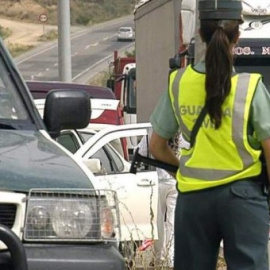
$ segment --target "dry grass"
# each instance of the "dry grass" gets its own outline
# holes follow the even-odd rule
[[[108,71],[104,71],[100,73],[88,81],[88,84],[93,85],[106,87],[106,83],[108,79],[110,76],[109,72]]]
[[[159,266],[153,267],[149,266],[151,261],[157,262],[156,255],[152,245],[151,245],[143,251],[138,248],[142,245],[142,241],[132,241],[131,248],[132,246],[132,250],[128,250],[129,257],[125,257],[125,252],[123,253],[125,260],[127,263],[127,270],[148,270],[152,269],[159,270],[173,270],[173,268],[168,267],[169,263],[169,255],[170,243],[166,248],[164,256],[165,258]],[[223,253],[223,249],[221,246],[218,258],[216,270],[227,270],[226,264]],[[150,206],[150,222],[149,227],[150,225],[153,229],[154,217],[152,205],[153,206],[152,202],[153,189],[151,193]],[[154,232],[152,228],[152,241],[154,238]],[[121,218],[121,223],[123,220],[123,215]],[[119,199],[119,203],[123,203],[120,201]],[[122,224],[126,224],[124,221]],[[132,215],[132,213],[129,214]],[[144,240],[146,239],[141,239]]]
[[[2,39],[6,39],[8,37],[12,34],[12,31],[8,28],[2,27],[0,24],[0,36]]]
[[[127,266],[128,270],[148,270],[152,269],[159,270],[171,270],[172,268],[167,267],[166,260],[160,266],[156,267],[150,267],[149,265],[152,259],[153,260],[155,257],[155,255],[152,248],[150,246],[150,248],[144,251],[138,251],[137,249],[136,256],[136,257],[133,263],[134,264]],[[222,249],[221,249],[217,264],[217,266],[216,270],[227,270],[226,264],[224,260]]]
[[[49,41],[54,40],[58,38],[58,31],[56,30],[51,30],[47,32],[40,36],[38,40],[39,41],[43,42],[44,41]]]
[[[0,4],[1,8],[0,11],[0,15],[1,17],[10,18],[14,20],[22,21],[27,22],[37,22],[38,24],[39,15],[45,12],[47,11],[42,7],[42,6],[31,0],[25,0],[21,1],[21,3],[13,1],[0,0]]]
[[[16,57],[28,51],[33,48],[35,47],[32,45],[25,45],[14,43],[9,43],[8,42],[7,47],[9,51],[12,56],[12,57]]]

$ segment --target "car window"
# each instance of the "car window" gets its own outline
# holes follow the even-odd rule
[[[110,156],[111,156],[114,161],[115,164],[117,168],[117,172],[122,172],[124,168],[124,165],[122,161],[116,153],[115,150],[111,147],[107,147],[108,152]]]
[[[62,134],[57,138],[57,142],[59,143],[72,153],[74,154],[79,148],[80,146],[77,139],[73,133],[68,133],[66,134]]]
[[[91,158],[99,159],[101,163],[103,173],[102,174],[106,173],[107,174],[118,173],[122,171],[124,167],[124,166],[121,160],[117,155],[113,149],[109,146],[104,146],[93,155],[92,154]]]
[[[130,32],[133,30],[130,28],[120,28],[119,31],[122,32]]]
[[[7,69],[7,66],[3,62],[2,58],[0,56],[0,116],[0,120],[1,128],[5,128],[12,127],[18,129],[33,129],[34,126],[32,121],[23,101],[18,88],[14,83],[14,80],[11,79],[10,73]]]
[[[80,131],[79,133],[80,133],[83,138],[85,142],[87,141],[92,137],[94,137],[92,136],[96,133],[92,133]]]

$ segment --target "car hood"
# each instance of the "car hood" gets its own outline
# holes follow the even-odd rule
[[[64,151],[53,142],[47,138],[39,131],[21,131],[0,130],[0,189],[18,191],[27,191],[32,188],[94,188],[88,177],[75,161]]]

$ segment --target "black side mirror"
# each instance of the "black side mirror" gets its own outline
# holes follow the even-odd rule
[[[115,80],[113,79],[108,79],[106,83],[106,86],[112,90],[114,93],[114,88]]]
[[[48,131],[52,138],[56,138],[60,135],[60,131],[64,129],[81,129],[87,127],[90,121],[91,115],[91,109],[90,96],[86,91],[82,90],[51,90],[47,95],[45,103],[44,114],[43,119]]]

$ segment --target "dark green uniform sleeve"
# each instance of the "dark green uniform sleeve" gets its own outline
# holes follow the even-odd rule
[[[166,91],[161,95],[160,99],[153,112],[150,118],[150,122],[151,122],[153,129],[157,134],[163,138],[168,139],[174,136],[179,130],[179,126],[174,114],[174,112],[171,103],[168,91]]]

